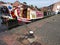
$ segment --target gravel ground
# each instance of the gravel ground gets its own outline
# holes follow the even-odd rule
[[[29,24],[17,27],[14,28],[9,31],[7,31],[0,33],[0,40],[2,40],[8,45],[21,45],[21,43],[15,39],[18,37],[19,37],[24,34],[28,33],[29,30],[33,30],[34,32],[35,37],[37,37],[37,38],[36,42],[37,40],[40,44],[41,42],[41,45],[60,45],[60,15],[56,15],[54,16],[40,20],[33,22]],[[25,41],[25,43],[26,43],[26,42]],[[23,44],[22,43],[22,45],[23,45]]]

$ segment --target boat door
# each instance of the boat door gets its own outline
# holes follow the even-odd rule
[[[27,8],[25,9],[23,9],[23,13],[22,16],[23,18],[27,18]]]

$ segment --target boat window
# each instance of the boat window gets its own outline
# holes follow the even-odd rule
[[[10,16],[8,8],[6,6],[2,6],[1,8],[0,6],[0,14],[7,15],[9,15]]]

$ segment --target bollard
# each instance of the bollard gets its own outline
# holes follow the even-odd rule
[[[28,36],[28,38],[34,38],[34,32],[31,30],[30,29]]]

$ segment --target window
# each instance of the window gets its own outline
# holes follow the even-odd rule
[[[10,16],[8,8],[5,6],[1,6],[0,9],[0,15],[3,15],[1,14],[5,15],[9,15]]]

